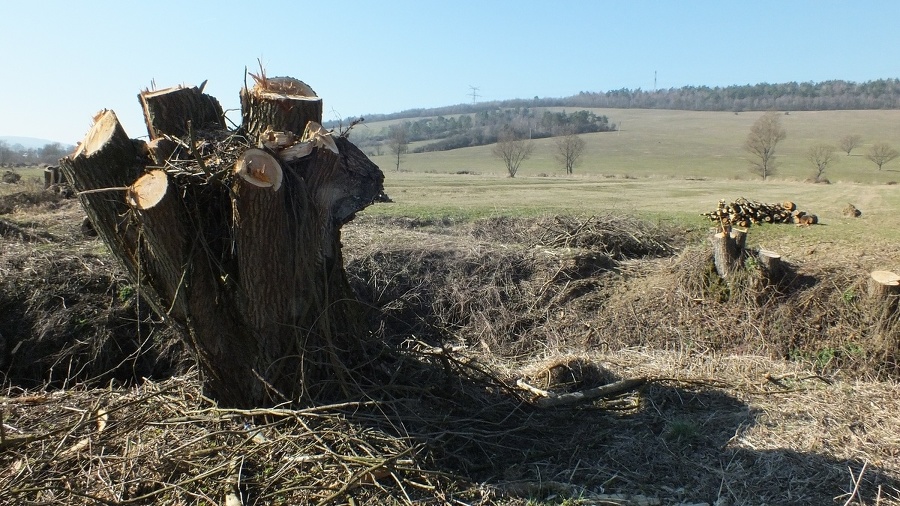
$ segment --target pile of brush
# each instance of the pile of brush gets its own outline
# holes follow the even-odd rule
[[[787,201],[780,203],[763,203],[742,198],[728,204],[725,199],[720,199],[717,208],[713,211],[700,214],[723,226],[735,226],[747,228],[752,224],[773,223],[792,223],[802,226],[806,226],[817,223],[818,219],[816,215],[797,210],[795,202]]]

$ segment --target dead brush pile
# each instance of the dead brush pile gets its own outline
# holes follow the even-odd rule
[[[107,382],[112,379],[128,382],[145,377],[165,376],[185,367],[187,362],[182,348],[171,331],[160,324],[140,300],[138,291],[129,283],[97,239],[84,237],[79,229],[82,213],[77,201],[60,199],[57,193],[40,191],[38,195],[14,194],[0,198],[0,208],[7,206],[14,210],[0,216],[0,372],[4,382],[30,388],[41,386],[61,387],[84,381]]]

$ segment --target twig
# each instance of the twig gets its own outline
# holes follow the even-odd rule
[[[855,485],[847,500],[843,506],[849,506],[852,501],[854,497],[858,496],[858,491],[865,471],[867,466],[867,461],[864,461],[863,465],[859,474],[856,478],[854,476],[851,468],[849,470],[851,477],[851,482]],[[861,503],[862,501],[861,497],[860,499]]]
[[[193,127],[192,120],[188,120],[187,123],[188,130],[190,143],[191,154],[196,160],[198,164],[206,176],[211,176],[211,172],[209,170],[206,166],[200,154],[196,147],[196,143],[195,132]]]

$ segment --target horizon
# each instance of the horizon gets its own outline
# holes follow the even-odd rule
[[[208,79],[206,92],[218,99],[226,110],[239,108],[238,95],[247,71],[256,72],[260,60],[269,76],[287,75],[306,81],[323,99],[324,121],[469,103],[516,99],[569,97],[583,91],[600,93],[620,89],[662,90],[690,86],[722,87],[766,83],[845,81],[859,83],[900,76],[900,66],[882,55],[899,44],[900,37],[890,24],[900,13],[900,2],[869,0],[847,9],[843,3],[805,0],[786,4],[770,0],[749,5],[700,1],[681,4],[646,1],[617,5],[586,1],[567,6],[559,21],[548,21],[546,2],[423,4],[405,0],[379,4],[347,0],[338,12],[322,4],[299,6],[288,2],[268,4],[273,16],[261,15],[259,32],[240,2],[181,4],[165,0],[149,11],[137,5],[102,2],[85,6],[58,1],[10,5],[0,25],[0,41],[5,49],[11,76],[0,82],[0,134],[75,144],[88,132],[93,114],[104,108],[114,110],[131,138],[147,136],[136,95],[154,82],[159,89],[180,84],[195,86]]]

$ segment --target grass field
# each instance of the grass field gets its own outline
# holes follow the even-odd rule
[[[582,161],[575,168],[575,175],[593,176],[614,175],[638,177],[705,178],[740,180],[757,178],[748,172],[746,155],[741,147],[752,125],[762,112],[703,112],[687,111],[615,109],[591,109],[595,114],[607,116],[621,128],[618,132],[584,134],[587,145]],[[780,168],[775,180],[804,180],[812,174],[812,166],[804,157],[810,146],[820,143],[836,145],[843,135],[856,134],[862,136],[865,145],[848,156],[841,154],[835,164],[825,172],[831,182],[844,181],[876,184],[900,180],[900,162],[894,161],[879,172],[876,166],[863,158],[864,151],[876,141],[900,145],[900,110],[886,111],[842,111],[796,112],[781,116],[788,138],[778,146],[777,155]],[[490,145],[449,151],[405,155],[400,169],[413,172],[454,173],[461,170],[505,176],[505,167],[490,155]],[[535,153],[520,168],[519,177],[543,174],[562,176],[564,172],[553,159],[553,139],[535,140]],[[387,173],[396,167],[389,155],[372,157]],[[367,127],[377,131],[383,124],[373,123]]]

